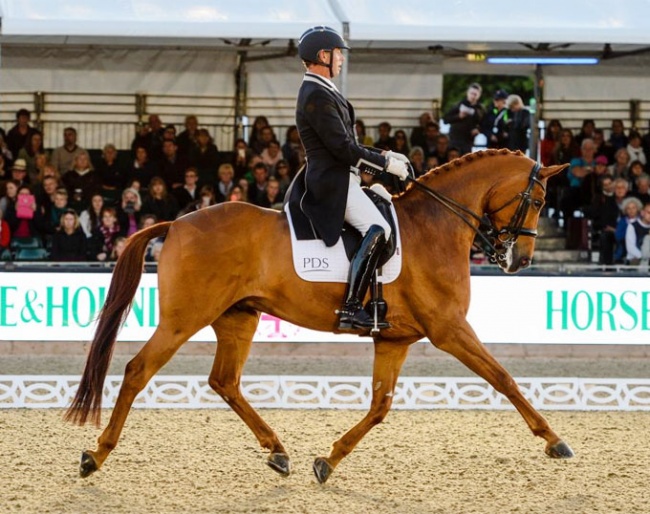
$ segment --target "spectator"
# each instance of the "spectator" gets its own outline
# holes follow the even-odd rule
[[[200,185],[213,183],[215,172],[218,168],[220,164],[220,159],[217,147],[213,142],[209,133],[206,129],[202,128],[197,130],[197,146],[191,149],[189,159],[189,165],[197,169]]]
[[[564,219],[568,219],[573,216],[574,212],[578,210],[582,207],[582,184],[584,179],[588,174],[592,173],[595,166],[595,146],[592,139],[584,139],[581,145],[581,156],[573,159],[567,172],[568,184],[568,188],[567,193],[563,200]]]
[[[459,150],[461,154],[469,153],[472,149],[474,137],[480,133],[480,128],[482,120],[484,116],[484,109],[479,103],[482,90],[481,86],[477,83],[473,83],[467,88],[466,98],[454,106],[444,116],[444,121],[450,125],[449,139],[451,145]]]
[[[633,161],[637,160],[642,163],[645,168],[647,161],[646,156],[642,147],[641,142],[641,138],[638,132],[632,130],[629,135],[629,140],[628,144],[626,148],[632,162]]]
[[[411,147],[418,146],[424,149],[427,146],[425,142],[427,125],[434,121],[432,116],[430,112],[423,112],[419,117],[419,125],[413,128],[410,138],[410,143]]]
[[[17,182],[20,186],[29,184],[27,176],[26,163],[23,159],[16,159],[13,164],[11,170],[11,179]]]
[[[48,177],[52,177],[56,179],[60,184],[61,180],[61,175],[57,169],[53,165],[48,162],[40,168],[39,176],[36,182],[41,183],[45,180],[44,179]]]
[[[92,194],[101,190],[101,183],[99,177],[96,172],[92,170],[88,154],[84,152],[77,154],[74,160],[73,168],[65,173],[61,179],[68,192],[70,206],[80,213],[89,203]]]
[[[75,128],[71,127],[65,127],[63,134],[63,145],[55,149],[52,153],[50,160],[51,164],[63,175],[74,167],[75,159],[82,153],[87,155],[87,151],[77,145],[77,132]]]
[[[640,213],[639,219],[630,223],[627,228],[625,241],[627,253],[627,259],[630,265],[643,265],[647,266],[650,258],[650,204],[645,204]]]
[[[439,165],[444,164],[452,160],[449,154],[450,153],[449,140],[448,135],[440,134],[436,140],[435,150],[432,152],[426,154],[426,157],[435,157]],[[457,150],[455,155],[459,156],[459,152]],[[428,165],[426,169],[429,169]]]
[[[248,202],[248,196],[250,187],[250,183],[245,179],[241,179],[237,182],[237,186],[236,186],[232,188],[238,187],[242,195],[241,201]],[[232,197],[232,190],[230,196]]]
[[[125,250],[127,242],[126,238],[122,236],[119,236],[115,238],[112,251],[110,255],[109,260],[113,262],[116,262]]]
[[[62,188],[61,182],[54,176],[50,175],[46,175],[35,193],[38,205],[40,205],[46,213],[50,209],[54,202],[55,195],[58,189]]]
[[[554,151],[554,159],[556,164],[570,164],[573,159],[580,156],[580,147],[576,142],[570,129],[562,129],[560,133],[559,142]]]
[[[167,187],[169,191],[182,186],[184,182],[184,175],[185,171],[188,166],[188,161],[183,157],[178,155],[178,146],[174,140],[167,139],[162,142],[162,158],[159,165],[160,176],[165,180]]]
[[[507,146],[507,128],[510,120],[508,111],[506,108],[506,101],[508,97],[508,93],[504,89],[499,89],[493,94],[492,105],[486,111],[485,115],[481,123],[481,132],[485,135],[489,148],[503,148]]]
[[[18,190],[20,184],[13,180],[8,180],[5,185],[5,194],[0,199],[0,213],[2,214],[2,218],[6,218],[7,210],[10,204],[15,204],[17,198]]]
[[[254,152],[259,142],[260,134],[262,128],[270,126],[267,117],[260,115],[255,118],[253,124],[251,128],[251,132],[248,143],[248,147]]]
[[[138,146],[135,150],[135,158],[128,176],[127,183],[127,187],[132,187],[132,184],[130,184],[133,180],[137,180],[140,188],[146,191],[149,185],[150,180],[157,174],[158,169],[155,163],[150,160],[147,148],[144,146]]]
[[[6,220],[9,225],[12,237],[36,237],[40,236],[36,223],[39,211],[34,195],[28,185],[23,185],[18,187],[15,201],[8,201],[5,216]]]
[[[108,260],[113,249],[116,238],[122,235],[120,226],[118,222],[116,210],[111,207],[106,207],[102,210],[101,219],[101,223],[99,227],[93,231],[89,246],[90,256],[91,260],[95,260],[100,262],[104,262]]]
[[[622,263],[627,255],[627,252],[625,240],[627,228],[629,224],[637,220],[638,220],[639,214],[644,204],[637,198],[633,197],[627,197],[622,204],[622,210],[623,214],[618,220],[615,233],[616,247],[614,259],[615,263]]]
[[[275,167],[278,162],[283,159],[283,154],[282,154],[280,145],[277,141],[273,140],[268,143],[266,148],[264,149],[260,155],[263,161],[266,165],[269,171],[270,175],[275,176]]]
[[[390,123],[386,121],[382,121],[378,126],[378,139],[374,142],[373,147],[384,150],[393,150],[395,145],[395,139],[391,135],[392,127]]]
[[[636,187],[636,182],[637,178],[644,174],[644,170],[645,168],[641,161],[636,160],[631,162],[629,166],[628,171],[625,177],[631,184],[631,190],[634,191]]]
[[[275,177],[270,177],[266,183],[265,194],[260,199],[258,205],[261,207],[269,208],[277,210],[282,210],[283,197],[281,193],[279,181]]]
[[[418,146],[414,146],[409,153],[409,160],[413,168],[416,178],[421,176],[428,171],[425,167],[425,157],[424,150]]]
[[[172,141],[176,142],[177,133],[176,128],[174,124],[169,124],[164,127],[162,140],[163,144],[166,141]]]
[[[59,226],[52,236],[52,245],[50,255],[50,260],[57,262],[77,262],[87,260],[87,240],[86,236],[80,227],[79,217],[74,209],[68,209],[61,214]]]
[[[157,237],[150,240],[145,251],[145,262],[154,262],[154,259],[152,255],[152,251],[154,244],[160,244],[161,246],[164,241],[164,237]],[[142,230],[151,226],[155,225],[158,221],[155,215],[151,214],[144,214],[140,219],[139,230]]]
[[[196,147],[197,145],[196,137],[198,128],[198,118],[194,115],[187,115],[184,124],[185,129],[180,133],[176,139],[178,148],[178,155],[188,160],[192,148]]]
[[[608,173],[612,175],[613,177],[618,178],[620,177],[625,178],[628,176],[628,170],[630,162],[630,156],[626,148],[621,148],[615,152],[614,163],[608,167]]]
[[[238,138],[235,143],[234,156],[232,164],[235,171],[235,177],[237,180],[244,177],[248,171],[248,163],[252,156],[252,153],[244,139]]]
[[[244,191],[241,186],[237,185],[235,186],[234,186],[229,195],[228,201],[231,202],[239,201],[240,202],[244,202],[246,197]]]
[[[115,210],[119,225],[122,229],[122,235],[129,236],[136,232],[138,230],[142,207],[142,202],[140,194],[138,190],[131,187],[124,190],[121,195],[121,200],[118,209]]]
[[[595,124],[594,120],[590,119],[583,120],[581,129],[578,134],[575,138],[577,144],[581,146],[584,139],[589,139],[593,140],[593,133],[595,129]]]
[[[622,212],[621,208],[623,200],[627,194],[628,183],[623,179],[618,179],[613,182],[613,192],[612,189],[612,177],[608,175],[604,175],[601,180],[602,184],[602,189],[596,197],[592,205],[593,219],[593,235],[598,238],[599,258],[599,264],[610,265],[614,263],[615,241],[615,233],[619,218]]]
[[[560,121],[556,119],[552,119],[547,126],[542,140],[540,144],[540,155],[541,161],[544,166],[556,165],[554,151],[559,142],[562,129]]]
[[[219,166],[218,173],[218,180],[214,189],[215,198],[217,203],[221,203],[226,201],[230,192],[234,186],[234,169],[232,165],[228,163],[224,163]]]
[[[507,97],[506,104],[508,111],[509,121],[507,127],[507,140],[506,147],[513,151],[518,150],[525,153],[529,147],[529,139],[528,135],[530,128],[530,111],[525,107],[522,98],[518,95],[514,94]]]
[[[43,145],[43,136],[41,132],[37,130],[31,130],[28,136],[24,147],[19,150],[17,158],[25,160],[27,172],[27,179],[30,184],[35,185],[37,182],[38,174],[38,170],[36,166],[36,159],[39,154],[44,154],[45,152]]]
[[[250,184],[248,192],[248,201],[256,205],[260,205],[266,195],[266,186],[268,181],[269,175],[266,165],[262,162],[256,164],[253,170],[253,176],[254,180],[252,184]]]
[[[635,185],[632,189],[632,195],[640,200],[643,205],[650,203],[650,175],[643,173],[636,178]]]
[[[616,151],[622,148],[626,148],[628,144],[628,137],[626,136],[623,121],[619,119],[616,119],[611,121],[611,131],[610,136],[608,141],[614,149]]]
[[[162,145],[164,138],[165,127],[159,115],[155,114],[150,114],[148,117],[148,132],[144,135],[143,146],[146,147],[149,158],[153,161],[159,161],[162,157]]]
[[[373,142],[372,137],[367,134],[366,126],[364,121],[358,118],[355,122],[355,133],[357,137],[357,140],[360,145],[368,146],[372,146]]]
[[[104,146],[100,160],[96,164],[95,168],[98,179],[101,185],[102,194],[113,203],[117,203],[121,191],[126,187],[126,183],[128,176],[128,169],[119,161],[117,149],[114,144],[109,143]]]
[[[408,156],[410,150],[409,148],[407,136],[404,130],[399,129],[395,131],[394,140],[394,151],[403,155]]]
[[[8,223],[4,219],[2,210],[0,210],[0,253],[2,253],[10,247],[11,235],[11,231]]]
[[[175,219],[179,209],[175,198],[169,194],[164,180],[159,177],[155,177],[151,180],[148,193],[143,199],[141,212],[144,214],[148,213],[155,214],[158,220],[165,221],[171,221]]]
[[[294,176],[288,164],[285,160],[280,160],[276,165],[275,169],[276,173],[275,178],[279,181],[281,194],[284,198],[284,196],[289,187]]]
[[[7,168],[7,161],[5,157],[1,152],[0,154],[0,184],[4,183],[4,181],[10,178],[10,172]]]
[[[255,141],[250,147],[254,154],[261,155],[263,151],[267,148],[272,141],[276,141],[276,138],[272,128],[273,127],[267,126],[261,128]]]
[[[10,160],[16,159],[21,149],[24,148],[29,137],[35,129],[30,126],[30,120],[31,114],[27,109],[21,108],[16,113],[16,123],[8,132],[5,139],[8,150],[11,154],[4,157]]]
[[[601,186],[600,182],[603,176],[607,175],[607,158],[601,154],[600,156],[596,157],[593,172],[589,174],[583,179],[581,187],[582,189],[582,206],[590,206],[595,201],[596,197],[601,191]],[[609,177],[613,180],[613,177]]]
[[[69,199],[67,190],[64,188],[58,188],[54,194],[51,202],[43,210],[42,222],[40,223],[41,232],[47,235],[52,235],[60,225],[60,219],[62,214],[69,209]]]
[[[287,129],[285,141],[282,147],[282,159],[287,162],[290,167],[292,174],[298,171],[300,160],[300,153],[302,149],[302,145],[296,125],[292,125]]]
[[[198,175],[196,169],[192,167],[188,167],[185,171],[184,176],[184,181],[181,187],[175,188],[172,192],[176,199],[179,209],[183,210],[191,203],[198,199],[199,189],[197,185],[198,179]]]
[[[608,165],[614,162],[614,156],[616,151],[612,145],[607,141],[605,139],[603,130],[597,128],[593,130],[594,139],[594,143],[596,147],[596,156],[605,156],[608,162]]]
[[[425,157],[433,155],[437,156],[439,140],[442,136],[445,140],[445,143],[448,147],[449,138],[445,135],[441,135],[438,124],[432,121],[426,125],[423,140],[424,145],[422,148],[425,153]],[[444,151],[446,159],[446,147]]]
[[[41,184],[47,168],[51,170],[55,171],[55,169],[49,162],[49,156],[46,152],[42,152],[36,154],[34,158],[34,167],[35,177],[32,183],[34,185],[39,185]],[[56,171],[57,177],[61,178],[60,177]]]
[[[213,186],[209,185],[203,185],[200,190],[198,199],[192,202],[179,212],[179,216],[183,215],[199,210],[218,204],[217,203]]]
[[[90,204],[86,209],[82,211],[79,217],[79,224],[86,237],[88,238],[92,237],[93,230],[99,227],[101,223],[101,213],[104,206],[104,200],[102,194],[98,193],[94,193],[91,197]]]

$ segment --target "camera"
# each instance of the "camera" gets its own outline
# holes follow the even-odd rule
[[[135,202],[131,201],[127,201],[123,209],[125,213],[129,214],[133,214],[135,211]]]

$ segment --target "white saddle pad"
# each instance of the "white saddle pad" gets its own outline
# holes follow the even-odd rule
[[[293,260],[295,271],[301,279],[311,282],[334,282],[347,283],[350,263],[345,251],[341,237],[333,247],[327,247],[322,240],[297,240],[295,234],[290,212],[287,205],[285,212],[288,218],[291,232],[291,239]],[[396,235],[396,251],[388,262],[378,271],[378,281],[385,284],[392,282],[400,275],[402,261],[401,254],[401,244],[398,221],[392,204],[391,209],[395,221]]]

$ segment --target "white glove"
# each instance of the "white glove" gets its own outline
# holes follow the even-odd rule
[[[388,158],[394,158],[408,164],[410,162],[408,158],[408,157],[403,154],[389,150],[385,153],[385,157]]]
[[[400,178],[400,180],[405,181],[409,175],[406,165],[406,163],[391,156],[387,160],[386,171]]]

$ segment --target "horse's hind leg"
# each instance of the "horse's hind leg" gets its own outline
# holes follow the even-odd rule
[[[550,456],[556,458],[568,458],[573,456],[573,452],[569,446],[561,440],[551,428],[546,420],[530,403],[523,395],[513,378],[504,367],[500,365],[479,340],[468,322],[457,324],[458,330],[448,331],[443,334],[430,334],[429,338],[440,349],[449,353],[457,358],[470,369],[483,378],[497,391],[507,397],[523,417],[534,435],[544,438],[547,443],[545,451]]]
[[[85,477],[99,469],[110,453],[116,446],[123,427],[133,402],[138,394],[161,367],[166,364],[178,349],[191,335],[171,330],[159,325],[152,336],[133,359],[127,364],[122,385],[109,422],[98,439],[98,445],[96,451],[83,451],[80,469],[81,476]]]
[[[393,342],[375,342],[375,352],[372,387],[373,389],[370,410],[362,420],[334,443],[329,457],[319,457],[315,459],[313,466],[314,473],[319,483],[325,483],[334,469],[344,457],[348,455],[368,432],[385,418],[391,406],[395,387],[403,363],[408,352],[410,342],[404,344]]]
[[[270,467],[283,476],[289,476],[291,470],[289,458],[283,446],[275,433],[243,396],[240,389],[240,381],[244,365],[249,354],[253,337],[259,321],[259,312],[243,308],[232,307],[212,324],[218,339],[216,356],[209,378],[209,384],[239,416],[247,425],[257,438],[261,447],[268,449],[270,453],[267,463]]]

